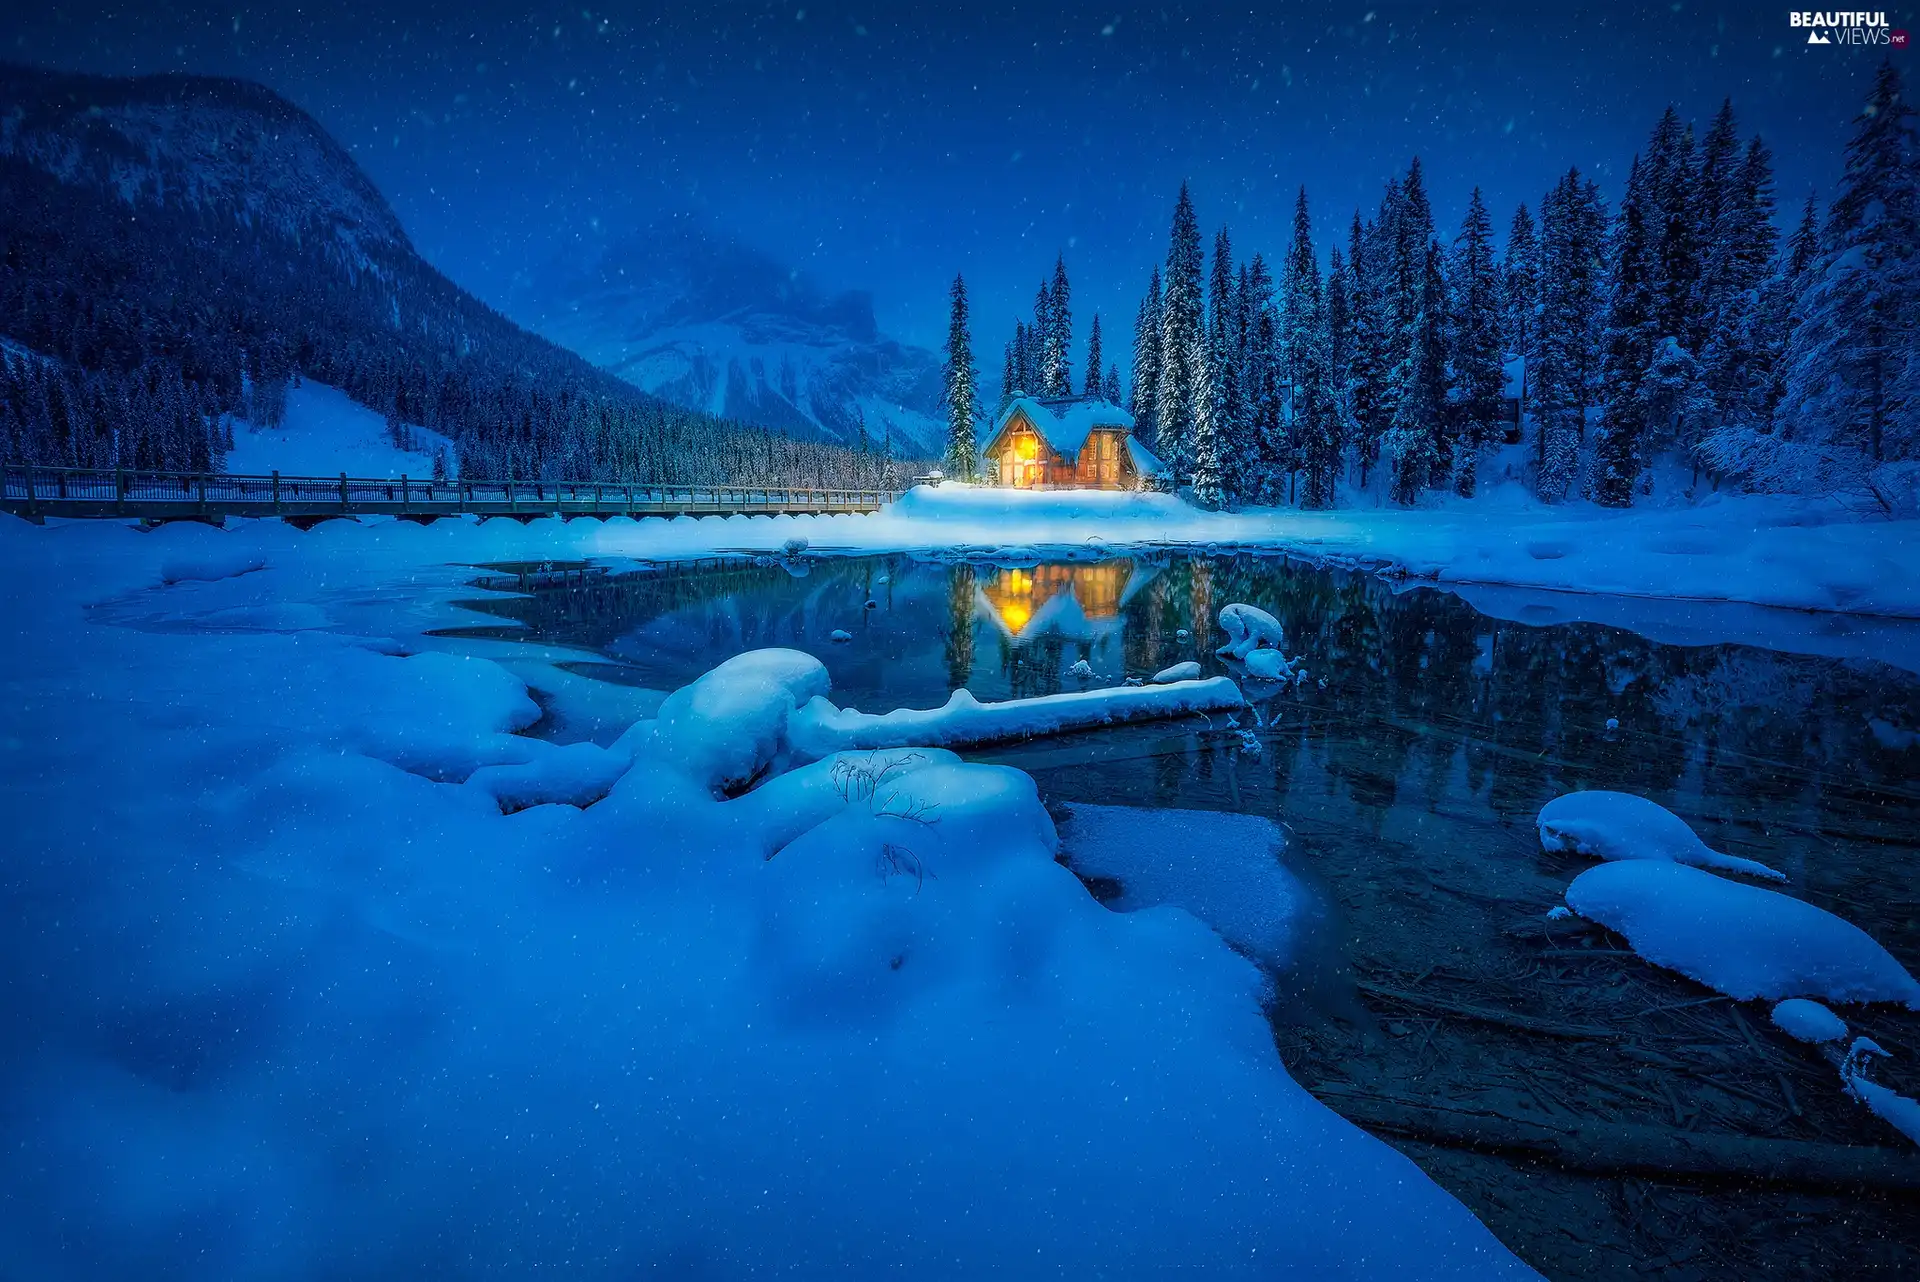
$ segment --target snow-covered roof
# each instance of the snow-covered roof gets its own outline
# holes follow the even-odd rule
[[[1126,410],[1103,399],[1090,397],[1040,398],[1021,396],[1013,399],[996,422],[984,452],[992,453],[1015,415],[1023,415],[1047,444],[1065,462],[1072,465],[1089,435],[1096,429],[1113,429],[1131,432],[1135,425],[1134,419]]]
[[[1165,472],[1165,465],[1143,444],[1129,434],[1126,442],[1129,455],[1137,473],[1142,476],[1156,476]]]

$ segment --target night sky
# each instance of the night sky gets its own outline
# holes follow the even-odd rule
[[[1312,5],[1291,17],[1179,4],[1149,10],[976,3],[945,9],[899,3],[634,6],[311,0],[307,4],[97,3],[10,6],[0,25],[4,57],[63,69],[119,73],[176,70],[253,77],[295,100],[347,144],[391,200],[423,254],[490,302],[509,301],[514,278],[578,242],[666,214],[694,214],[834,287],[872,289],[884,328],[931,346],[944,336],[946,281],[963,269],[975,289],[979,361],[990,380],[1012,321],[1062,250],[1074,279],[1077,336],[1097,308],[1124,342],[1149,269],[1160,257],[1180,180],[1191,180],[1205,234],[1229,222],[1239,252],[1283,253],[1296,186],[1308,185],[1321,249],[1414,153],[1423,157],[1439,222],[1451,238],[1472,185],[1482,186],[1502,234],[1516,201],[1530,203],[1571,163],[1597,174],[1609,198],[1668,100],[1703,128],[1725,95],[1775,150],[1784,222],[1812,186],[1827,195],[1848,127],[1882,51],[1805,45],[1783,4]],[[1897,29],[1916,15],[1888,12]]]

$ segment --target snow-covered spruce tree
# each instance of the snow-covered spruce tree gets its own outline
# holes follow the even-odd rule
[[[1071,358],[1072,325],[1069,283],[1062,255],[1057,257],[1050,288],[1044,290],[1047,294],[1047,325],[1043,339],[1043,358],[1045,362],[1042,379],[1048,396],[1063,397],[1072,395]]]
[[[1207,508],[1218,508],[1224,503],[1220,411],[1224,403],[1223,362],[1215,358],[1212,346],[1205,335],[1197,335],[1192,341],[1187,363],[1190,378],[1196,383],[1190,397],[1194,415],[1192,446],[1192,490],[1195,501]]]
[[[1341,446],[1324,294],[1312,238],[1304,187],[1298,197],[1283,287],[1282,336],[1288,359],[1289,394],[1294,455],[1288,466],[1296,463],[1304,479],[1300,494],[1302,507],[1323,508],[1332,506]]]
[[[1351,302],[1352,271],[1336,244],[1330,252],[1330,263],[1324,290],[1324,310],[1332,423],[1335,444],[1327,482],[1327,498],[1331,504],[1332,488],[1339,478],[1347,445],[1354,435],[1352,360],[1354,345]]]
[[[1387,399],[1387,382],[1391,370],[1386,318],[1380,280],[1384,258],[1382,236],[1377,225],[1364,225],[1356,210],[1349,236],[1350,310],[1352,339],[1348,383],[1350,408],[1354,426],[1354,451],[1360,487],[1365,487],[1380,455],[1380,443],[1391,422]]]
[[[1252,502],[1269,505],[1283,501],[1286,464],[1291,448],[1283,408],[1283,391],[1280,384],[1280,333],[1273,278],[1262,256],[1256,253],[1248,266],[1241,302],[1248,328],[1241,378],[1245,393],[1246,434],[1251,443],[1250,475],[1240,483]]]
[[[1711,402],[1710,430],[1757,431],[1770,420],[1770,396],[1778,350],[1771,337],[1776,326],[1769,314],[1768,284],[1778,242],[1771,155],[1759,138],[1751,139],[1721,199],[1702,265],[1705,342],[1699,354],[1705,390]],[[1699,442],[1688,442],[1698,458]]]
[[[1161,360],[1161,296],[1159,271],[1155,267],[1150,282],[1149,289],[1136,314],[1131,371],[1131,402],[1128,408],[1135,420],[1136,432],[1142,440],[1158,443],[1157,414]]]
[[[1733,247],[1720,239],[1720,233],[1728,228],[1731,207],[1739,198],[1740,137],[1730,98],[1725,100],[1700,144],[1691,191],[1690,223],[1698,246],[1697,275],[1693,283],[1694,298],[1689,309],[1698,329],[1686,337],[1695,353],[1705,350],[1713,315],[1732,288]]]
[[[1649,196],[1649,223],[1656,246],[1654,288],[1660,302],[1656,323],[1661,336],[1673,336],[1691,351],[1697,343],[1701,324],[1695,287],[1699,273],[1699,235],[1694,188],[1698,178],[1692,127],[1681,122],[1676,109],[1669,105],[1653,129],[1644,163]]]
[[[1531,362],[1535,354],[1538,325],[1537,310],[1539,298],[1539,245],[1532,216],[1524,202],[1516,210],[1510,224],[1502,268],[1502,340],[1504,352]]]
[[[1034,358],[1034,340],[1032,332],[1024,323],[1016,321],[1015,333],[1012,346],[1014,369],[1014,395],[1032,395],[1040,392],[1041,388],[1035,377],[1037,364]]]
[[[1536,492],[1545,502],[1564,500],[1574,485],[1586,411],[1595,393],[1598,373],[1598,331],[1605,274],[1602,262],[1605,214],[1596,187],[1573,168],[1557,184],[1542,205],[1541,317],[1535,395],[1539,424]]]
[[[971,344],[968,296],[963,276],[957,275],[950,289],[950,320],[944,372],[944,397],[948,420],[945,466],[949,474],[961,480],[972,480],[977,472],[976,443],[976,423],[979,417],[976,374]]]
[[[1883,62],[1847,145],[1841,187],[1828,213],[1819,258],[1809,270],[1789,348],[1787,390],[1777,418],[1782,438],[1853,455],[1862,473],[1886,461],[1909,459],[1920,450],[1920,229],[1920,195],[1916,191],[1914,109],[1905,101],[1899,74],[1890,60]]]
[[[1236,341],[1234,324],[1236,281],[1229,230],[1223,226],[1216,234],[1209,278],[1209,293],[1206,326],[1207,372],[1197,394],[1208,399],[1223,491],[1229,499],[1238,500],[1237,483],[1247,455],[1242,423],[1231,413],[1228,402],[1236,397],[1237,365],[1232,357]],[[1196,403],[1196,423],[1202,408]]]
[[[1043,397],[1052,396],[1052,345],[1054,333],[1052,286],[1050,280],[1043,280],[1036,293],[1033,319],[1027,333],[1028,358],[1031,367],[1029,393]]]
[[[1017,366],[1014,343],[1010,340],[1005,349],[1000,392],[995,414],[996,421],[1005,412],[1015,395],[1018,381]]]
[[[1392,496],[1396,502],[1411,506],[1425,486],[1446,486],[1450,475],[1452,444],[1447,425],[1446,385],[1447,375],[1445,288],[1441,251],[1437,241],[1430,241],[1423,261],[1416,306],[1408,325],[1405,356],[1395,369],[1393,381],[1394,420],[1384,447],[1393,464]]]
[[[1096,312],[1091,319],[1089,338],[1088,357],[1083,394],[1088,397],[1099,397],[1102,391],[1103,357],[1100,318]]]
[[[1809,192],[1798,227],[1780,251],[1779,260],[1761,287],[1753,321],[1752,345],[1756,363],[1752,435],[1770,435],[1775,429],[1774,417],[1785,394],[1788,368],[1788,342],[1793,329],[1796,303],[1804,291],[1808,273],[1818,254],[1819,231],[1815,196]],[[1729,441],[1720,444],[1745,445]]]
[[[1102,398],[1112,404],[1117,405],[1121,404],[1121,384],[1116,363],[1108,363],[1107,372],[1100,391]]]
[[[1616,220],[1610,302],[1604,339],[1601,437],[1597,443],[1591,487],[1595,501],[1614,508],[1630,506],[1645,460],[1649,428],[1646,378],[1654,360],[1659,299],[1655,291],[1656,246],[1649,222],[1650,206],[1647,172],[1636,155]]]
[[[1462,496],[1471,497],[1476,490],[1479,452],[1491,440],[1499,419],[1503,372],[1500,331],[1501,298],[1492,247],[1491,220],[1476,186],[1454,248],[1454,264],[1449,276],[1449,338],[1453,393],[1451,407],[1455,420],[1454,489]]]
[[[1161,354],[1156,415],[1156,449],[1176,486],[1191,479],[1194,453],[1195,407],[1195,363],[1203,345],[1202,250],[1196,216],[1187,187],[1183,182],[1174,215],[1161,304]]]

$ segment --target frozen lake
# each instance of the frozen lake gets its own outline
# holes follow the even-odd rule
[[[1031,772],[1046,800],[1240,812],[1272,818],[1290,834],[1283,860],[1322,897],[1317,946],[1284,981],[1272,1022],[1292,1073],[1337,1108],[1344,1094],[1463,1102],[1520,1114],[1567,1112],[1734,1134],[1885,1146],[1898,1138],[1835,1090],[1830,1068],[1810,1054],[1796,1057],[1721,998],[1615,950],[1618,939],[1543,922],[1585,859],[1541,852],[1533,818],[1545,802],[1572,789],[1610,788],[1648,796],[1682,815],[1713,847],[1785,870],[1793,893],[1855,922],[1920,971],[1920,689],[1905,628],[1747,608],[1743,615],[1578,598],[1479,601],[1500,618],[1451,593],[1266,556],[1095,558],[1020,566],[889,557],[720,562],[618,571],[590,564],[497,567],[470,603],[507,625],[467,632],[578,647],[573,671],[625,685],[670,690],[745,649],[785,645],[818,654],[831,670],[835,703],[869,711],[936,706],[961,685],[985,701],[1112,685],[1191,659],[1217,674],[1218,611],[1236,601],[1273,612],[1312,676],[1300,687],[1249,689],[1261,713],[1251,733],[1195,719],[1062,736],[969,754]],[[1912,1239],[1870,1206],[1795,1218],[1796,1195],[1728,1196],[1690,1190],[1631,1209],[1581,1177],[1542,1175],[1493,1158],[1413,1145],[1407,1150],[1529,1258],[1552,1263],[1569,1240],[1555,1225],[1579,1218],[1582,1272],[1614,1250],[1622,1260],[1692,1248],[1813,1259],[1835,1250],[1899,1271],[1913,1263]],[[1458,1007],[1621,1029],[1607,1045],[1535,1038],[1497,1023],[1448,1017]],[[1860,1026],[1905,1060],[1920,1050],[1920,1020],[1877,1008]],[[558,738],[607,737],[551,718],[537,731]]]

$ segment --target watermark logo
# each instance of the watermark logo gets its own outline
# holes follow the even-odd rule
[[[1791,27],[1808,30],[1807,45],[1836,45],[1906,47],[1907,32],[1892,32],[1884,12],[1794,11],[1789,14]]]

